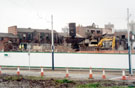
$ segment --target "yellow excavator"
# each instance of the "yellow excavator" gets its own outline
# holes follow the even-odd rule
[[[111,47],[109,48],[112,48],[112,51],[115,47],[115,36],[111,37],[113,38],[104,38],[100,40],[97,46],[99,48],[106,48],[104,46],[106,45],[103,43],[107,42],[110,42],[111,44],[110,43]]]
[[[115,36],[112,37],[104,38],[99,41],[98,44],[93,44],[93,43],[92,41],[90,45],[88,46],[93,47],[94,47],[98,49],[98,50],[101,49],[105,49],[103,50],[110,49],[114,50],[115,46]]]

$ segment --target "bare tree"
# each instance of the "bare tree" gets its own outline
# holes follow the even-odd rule
[[[64,27],[63,29],[62,27],[62,32],[66,35],[68,36],[69,34],[69,28],[68,27]]]

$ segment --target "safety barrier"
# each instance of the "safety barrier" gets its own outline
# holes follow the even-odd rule
[[[128,69],[129,65],[128,60],[128,54],[94,54],[88,53],[90,54],[82,53],[55,53],[54,58],[54,66],[57,67],[65,67],[82,68],[89,68],[89,66],[92,66],[94,68],[104,68],[121,69]],[[29,56],[27,52],[0,52],[0,65],[5,66],[36,66],[51,67],[52,65],[52,54],[50,53],[30,53],[30,55]],[[133,54],[132,57],[132,66],[135,70],[135,54]]]

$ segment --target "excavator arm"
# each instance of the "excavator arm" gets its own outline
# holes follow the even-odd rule
[[[114,38],[105,38],[101,39],[97,46],[99,48],[103,46],[103,42],[106,41],[110,41],[111,39],[112,43],[112,49],[114,49],[115,45],[115,36],[112,37]]]
[[[112,49],[114,49],[115,45],[115,35],[113,38],[112,45]]]

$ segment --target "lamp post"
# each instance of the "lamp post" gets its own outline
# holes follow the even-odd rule
[[[127,25],[128,37],[128,53],[129,65],[129,74],[132,75],[133,75],[132,65],[131,52],[131,46],[130,37],[130,33],[129,20],[129,9],[127,7]]]
[[[31,46],[32,45],[28,44],[28,51],[29,63],[29,71],[30,69],[30,50]]]
[[[51,22],[49,20],[49,22],[45,19],[48,23],[51,23],[51,40],[52,40],[51,43],[52,55],[52,70],[54,70],[54,38],[53,25],[53,15],[51,15]],[[38,14],[37,16],[41,19],[43,19],[43,17],[40,17]]]
[[[52,50],[52,70],[54,70],[54,38],[53,25],[53,15],[51,15],[51,28],[52,32],[51,30],[52,42],[52,46],[51,44]]]

